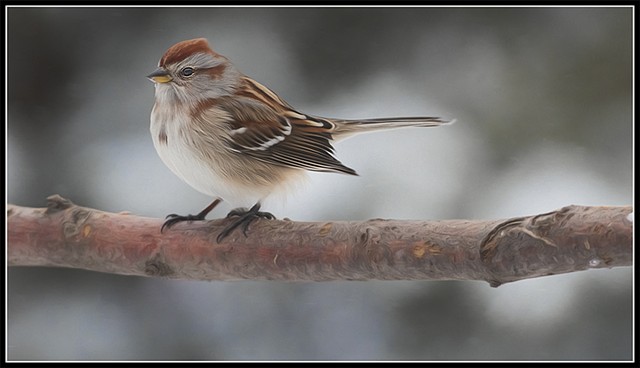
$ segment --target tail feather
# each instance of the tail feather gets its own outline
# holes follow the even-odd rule
[[[333,134],[334,140],[343,139],[355,134],[369,132],[373,132],[381,130],[388,130],[409,127],[435,127],[454,123],[456,119],[450,120],[444,120],[438,117],[400,117],[396,118],[381,118],[357,120],[343,120],[339,121]]]

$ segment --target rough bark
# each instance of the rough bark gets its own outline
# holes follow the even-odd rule
[[[494,221],[462,220],[427,221],[406,221],[375,219],[361,222],[298,222],[282,220],[257,220],[250,225],[247,238],[238,229],[219,244],[215,238],[229,220],[225,219],[178,224],[161,234],[160,230],[163,220],[136,216],[124,213],[116,214],[78,206],[59,196],[50,196],[48,208],[30,208],[8,205],[8,261],[10,266],[52,266],[78,268],[118,274],[204,280],[229,280],[233,279],[306,281],[347,280],[483,280],[494,286],[523,279],[590,269],[632,265],[632,207],[596,207],[570,206],[544,214]]]

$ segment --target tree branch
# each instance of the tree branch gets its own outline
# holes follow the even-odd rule
[[[8,205],[8,261],[10,266],[60,266],[127,275],[156,276],[180,279],[213,280],[247,279],[258,280],[423,280],[484,280],[495,286],[523,279],[589,269],[628,266],[632,265],[632,207],[598,207],[568,206],[556,211],[538,215],[493,221],[450,220],[442,221],[402,221],[377,219],[360,222],[296,222],[284,220],[256,220],[251,226],[246,237],[237,229],[220,244],[214,239],[229,220],[225,219],[178,224],[161,234],[162,220],[121,213],[115,214],[78,206],[55,194],[48,198],[48,208],[30,208]]]

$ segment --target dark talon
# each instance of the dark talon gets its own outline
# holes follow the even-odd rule
[[[260,207],[260,203],[258,203],[248,210],[244,208],[240,208],[230,211],[226,218],[238,216],[236,217],[240,217],[234,221],[230,224],[225,227],[217,237],[217,242],[219,243],[226,237],[235,229],[242,224],[242,231],[246,238],[248,228],[251,223],[258,218],[275,219],[275,217],[271,213],[259,211]]]
[[[245,208],[237,208],[232,210],[227,214],[226,218],[228,218],[236,216],[241,216],[249,212],[249,209]]]
[[[173,214],[167,216],[168,220],[162,225],[161,229],[161,233],[164,231],[165,227],[168,229],[177,223],[180,222],[186,221],[203,220],[206,215],[200,216],[201,214],[201,213],[197,215],[191,215],[191,214],[184,216]]]
[[[212,203],[199,213],[196,215],[191,215],[191,214],[184,216],[179,215],[175,214],[170,214],[166,216],[166,220],[161,228],[161,234],[166,227],[168,229],[177,223],[185,221],[199,221],[204,220],[207,214],[218,204],[222,201],[220,198],[216,198]]]

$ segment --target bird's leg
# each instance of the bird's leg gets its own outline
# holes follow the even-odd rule
[[[221,233],[218,235],[217,240],[218,243],[231,233],[231,232],[242,224],[242,231],[246,238],[247,235],[246,232],[250,224],[257,218],[276,219],[271,213],[258,211],[262,205],[258,202],[252,207],[248,210],[245,208],[241,208],[235,209],[229,212],[226,218],[234,217],[238,217],[237,219],[223,229]]]
[[[196,215],[191,215],[191,214],[184,216],[179,215],[175,214],[171,214],[166,217],[167,219],[161,228],[161,234],[166,227],[167,229],[179,222],[188,221],[200,220],[204,220],[207,214],[213,210],[222,200],[221,198],[217,198],[204,209]]]

